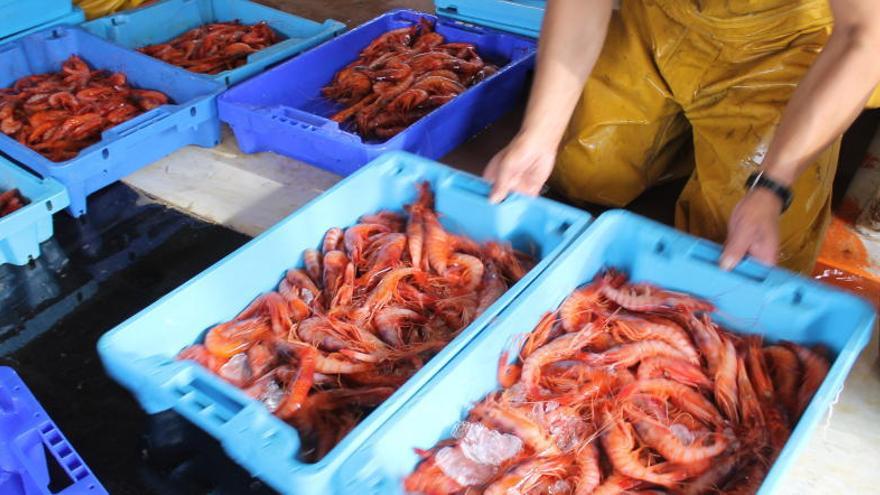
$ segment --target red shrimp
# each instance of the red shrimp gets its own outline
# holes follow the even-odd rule
[[[697,391],[689,387],[670,380],[660,379],[652,379],[650,380],[638,380],[622,388],[617,397],[618,399],[623,400],[642,395],[646,397],[654,397],[670,401],[693,416],[693,417],[706,424],[721,425],[723,421],[720,413],[714,405]]]
[[[813,396],[824,380],[829,370],[829,364],[827,360],[815,352],[802,346],[792,343],[784,344],[796,354],[803,370],[803,375],[797,398],[797,409],[794,411],[793,418],[799,418],[811,401]]]
[[[612,348],[600,354],[586,354],[583,359],[593,365],[601,365],[613,367],[629,367],[634,365],[645,359],[657,356],[663,356],[671,358],[687,360],[688,358],[684,353],[664,342],[659,340],[645,340],[628,344],[623,344]]]
[[[736,350],[731,340],[723,337],[721,354],[719,356],[720,360],[718,364],[718,368],[715,374],[715,400],[728,419],[735,423],[739,422],[738,396],[737,389],[737,359]]]
[[[639,457],[639,448],[636,435],[631,424],[619,418],[616,419],[606,411],[604,421],[610,428],[602,435],[602,444],[615,470],[629,477],[668,487],[676,485],[683,477],[683,473],[669,470],[670,465],[666,463],[660,463],[649,466],[645,465]]]
[[[337,227],[332,227],[325,234],[322,246],[322,252],[325,256],[329,251],[340,250],[343,248],[343,237],[344,235],[343,230]]]
[[[306,249],[303,253],[304,264],[306,271],[312,280],[319,286],[322,282],[322,275],[323,271],[322,264],[321,253],[314,249]]]
[[[787,412],[791,416],[796,416],[798,409],[798,389],[801,378],[801,365],[796,354],[786,347],[777,345],[764,348],[762,352],[769,362],[769,368],[772,378],[775,393],[785,407]]]
[[[512,387],[519,379],[522,371],[522,366],[519,364],[509,362],[509,358],[508,351],[503,351],[499,357],[497,375],[498,383],[504,388]]]
[[[599,314],[603,316],[607,315],[607,306],[603,304],[602,299],[597,287],[593,284],[576,290],[566,298],[559,308],[559,314],[562,325],[566,332],[573,332],[577,331],[584,325],[593,320],[595,315]]]
[[[638,378],[641,380],[656,378],[666,378],[687,385],[707,390],[711,390],[714,386],[712,381],[703,373],[702,368],[679,358],[660,355],[642,360],[638,369]]]
[[[482,288],[480,291],[476,315],[480,315],[487,309],[506,292],[507,286],[501,277],[494,263],[490,261],[486,261],[484,265],[483,278],[481,284]]]
[[[505,403],[490,398],[476,405],[472,410],[470,414],[482,419],[482,421],[499,429],[513,434],[520,438],[524,443],[541,455],[551,455],[558,454],[559,450],[552,436],[538,423],[532,419],[525,413]]]

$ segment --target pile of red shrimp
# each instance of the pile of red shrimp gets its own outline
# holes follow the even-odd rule
[[[10,214],[25,206],[27,204],[27,200],[21,195],[18,189],[11,189],[0,194],[0,218]]]
[[[442,35],[434,31],[433,25],[422,17],[418,24],[388,32],[375,39],[360,54],[359,58],[338,72],[331,83],[322,90],[323,95],[347,107],[333,116],[332,120],[342,123],[351,121],[354,131],[364,138],[389,139],[428,113],[451,100],[468,88],[497,72],[497,66],[485,63],[471,43],[447,43]]]
[[[303,444],[302,459],[317,462],[372,409],[380,404],[529,270],[532,261],[508,246],[493,242],[482,244],[444,230],[438,219],[429,185],[420,184],[418,200],[407,207],[408,216],[386,210],[362,217],[359,223],[344,230],[333,228],[326,233],[321,250],[306,250],[303,254],[304,269],[290,269],[276,291],[262,295],[234,319],[213,327],[205,335],[204,342],[182,349],[177,358],[194,360],[263,403],[268,409],[297,428]]]
[[[497,377],[502,387],[474,406],[452,436],[427,451],[418,451],[423,460],[404,482],[408,492],[427,494],[591,494],[671,493],[682,494],[754,494],[830,366],[821,352],[790,343],[765,346],[759,336],[736,335],[722,329],[708,317],[712,305],[685,294],[667,291],[644,283],[629,283],[619,273],[609,272],[571,294],[555,312],[548,313],[525,339],[516,362],[502,355]]]
[[[252,25],[243,25],[238,21],[206,24],[188,31],[167,42],[143,47],[137,49],[141,52],[169,63],[197,73],[215,74],[244,65],[249,55],[277,43],[280,39],[265,21]]]
[[[129,85],[125,73],[93,70],[78,56],[72,55],[63,63],[59,72],[33,75],[19,79],[9,88],[0,89],[0,131],[41,154],[50,160],[57,162],[74,158],[82,149],[99,141],[104,130],[126,121],[144,112],[169,102],[168,96],[158,91],[134,88]]]

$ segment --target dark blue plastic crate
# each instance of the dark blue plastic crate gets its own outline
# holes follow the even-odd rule
[[[69,200],[67,193],[63,186],[52,178],[40,179],[21,169],[0,156],[0,192],[17,188],[29,202],[26,206],[10,214],[0,218],[0,264],[9,263],[22,266],[40,255],[40,243],[50,238],[53,233],[53,214],[68,206]]]
[[[220,140],[220,132],[215,100],[224,87],[221,83],[206,79],[139,53],[128,50],[74,27],[62,26],[39,32],[0,45],[0,87],[8,87],[20,78],[33,74],[58,71],[69,55],[78,54],[93,68],[124,72],[132,86],[158,90],[168,95],[173,102],[144,113],[128,121],[104,131],[101,141],[84,149],[74,158],[61,162],[53,162],[0,132],[0,152],[42,175],[54,177],[67,188],[70,198],[69,212],[76,217],[86,213],[86,196],[185,145],[215,146]]]
[[[241,149],[246,152],[271,151],[298,159],[344,176],[351,173],[387,150],[405,150],[430,158],[439,158],[511,109],[524,94],[527,74],[534,64],[535,41],[487,28],[460,25],[454,21],[439,19],[435,29],[451,42],[471,42],[485,59],[506,61],[506,65],[495,75],[468,89],[456,98],[417,121],[395,137],[383,142],[365,141],[355,133],[346,131],[328,117],[341,107],[321,96],[321,88],[329,84],[336,72],[357,58],[358,54],[375,38],[390,30],[411,25],[422,17],[436,19],[428,14],[402,10],[385,14],[229,90],[217,101],[221,119],[231,125]]]
[[[496,370],[499,357],[504,349],[513,352],[522,335],[532,330],[546,311],[555,310],[574,289],[592,281],[595,275],[606,268],[618,268],[635,281],[647,281],[672,290],[691,293],[706,299],[716,306],[715,320],[736,332],[763,334],[770,341],[783,339],[806,344],[824,344],[835,354],[830,371],[797,424],[758,493],[762,495],[776,494],[785,471],[790,467],[838,393],[859,354],[868,343],[875,319],[874,310],[865,300],[785,271],[747,260],[728,273],[718,267],[721,247],[619,209],[602,215],[497,318],[387,422],[341,468],[335,482],[335,493],[358,493],[364,495],[402,494],[402,480],[420,461],[413,448],[428,449],[442,439],[449,438],[456,423],[463,420],[472,406],[498,387]]]
[[[568,244],[584,230],[592,218],[585,212],[545,199],[514,195],[497,205],[488,204],[489,184],[473,176],[407,153],[391,152],[361,169],[218,263],[100,338],[97,349],[109,375],[129,389],[148,412],[155,413],[172,408],[219,440],[230,457],[276,489],[287,494],[328,495],[336,473],[347,456],[490,322],[512,299],[555,260]],[[300,445],[296,430],[271,414],[262,404],[246,396],[243,392],[194,363],[174,360],[180,349],[199,340],[206,328],[231,318],[263,292],[274,290],[288,268],[301,265],[301,251],[318,246],[326,230],[335,226],[345,227],[354,224],[361,215],[383,209],[402,210],[403,205],[416,199],[416,183],[430,181],[436,196],[436,207],[446,228],[479,241],[503,239],[541,259],[539,263],[353,430],[317,464],[305,464],[296,458]]]
[[[466,22],[521,34],[536,38],[539,34],[546,4],[545,0],[435,0],[436,11],[438,15],[456,19]]]
[[[0,367],[0,492],[4,495],[107,495],[106,491],[14,370],[8,367]],[[50,473],[48,463],[54,460],[69,478],[69,485],[59,491],[50,491]],[[47,453],[54,459],[47,459]]]
[[[345,30],[345,25],[330,18],[321,23],[290,14],[246,0],[166,0],[142,8],[86,22],[81,27],[85,30],[127,48],[132,49],[168,41],[194,28],[209,23],[239,20],[244,24],[253,24],[264,21],[283,38],[278,43],[250,55],[245,65],[213,75],[200,75],[203,77],[220,81],[227,85],[232,85],[264,70],[269,66],[310,48]]]
[[[70,14],[75,10],[71,0],[0,0],[0,41],[4,38],[41,25]]]

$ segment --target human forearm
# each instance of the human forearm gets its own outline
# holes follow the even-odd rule
[[[822,151],[844,132],[862,110],[872,90],[880,80],[880,65],[875,61],[880,53],[880,26],[847,20],[837,25],[827,44],[795,92],[786,109],[763,162],[765,173],[777,181],[790,185]]]
[[[540,140],[554,148],[560,141],[572,112],[583,89],[584,84],[600,53],[605,38],[612,9],[612,0],[550,0],[547,4],[538,51],[536,72],[530,97],[522,127],[521,133]]]

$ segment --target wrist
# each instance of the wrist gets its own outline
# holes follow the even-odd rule
[[[561,140],[561,134],[557,136],[555,132],[549,132],[538,129],[527,128],[523,126],[514,139],[520,142],[529,148],[540,149],[556,150]]]
[[[767,189],[761,188],[756,188],[751,190],[748,194],[751,198],[769,206],[772,205],[772,208],[780,215],[782,214],[784,207],[784,202],[778,195]]]
[[[752,173],[747,180],[745,186],[750,192],[761,191],[777,198],[781,206],[780,213],[786,211],[792,202],[793,196],[791,189],[786,185],[768,176],[764,170]]]
[[[760,171],[763,176],[775,182],[788,188],[791,188],[797,177],[795,172],[771,163],[764,166]]]

